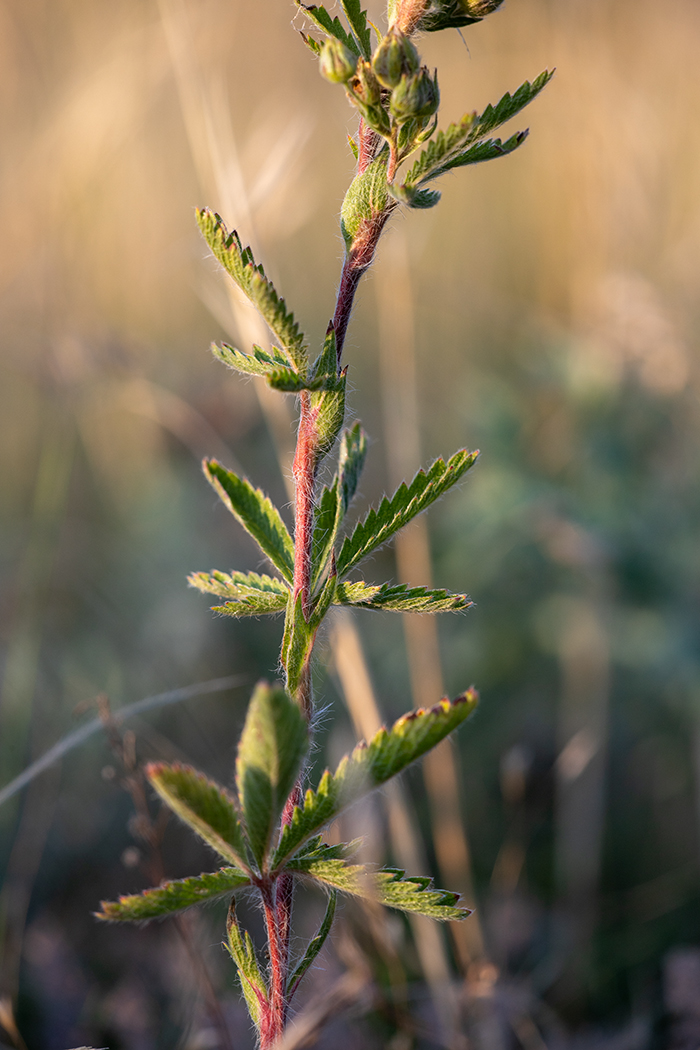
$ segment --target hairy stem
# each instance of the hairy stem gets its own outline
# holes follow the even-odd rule
[[[268,942],[271,976],[269,1006],[262,1020],[260,1034],[261,1050],[269,1050],[280,1037],[284,1030],[287,1006],[286,1000],[287,956],[280,934],[280,917],[278,913],[275,888],[268,883],[261,888]]]
[[[293,473],[295,484],[295,554],[293,586],[295,599],[301,594],[304,616],[308,619],[310,612],[310,594],[314,507],[314,494],[317,464],[317,439],[311,405],[311,397],[309,391],[303,391],[300,396],[301,410],[295,455],[293,465]]]

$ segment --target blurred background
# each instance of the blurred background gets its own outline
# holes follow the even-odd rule
[[[361,293],[347,343],[351,419],[360,416],[372,440],[356,513],[424,463],[466,445],[483,451],[468,479],[365,570],[367,580],[399,579],[468,591],[477,606],[466,615],[406,621],[389,613],[337,618],[319,646],[317,766],[333,761],[379,723],[476,683],[483,698],[476,716],[437,757],[352,813],[334,834],[366,834],[368,858],[417,868],[472,900],[476,914],[456,932],[345,904],[332,949],[327,947],[299,1002],[312,1046],[405,1048],[696,1047],[700,1044],[700,417],[697,339],[700,328],[700,100],[696,80],[700,11],[695,0],[511,0],[479,26],[423,39],[424,61],[439,66],[443,123],[495,100],[549,66],[556,79],[513,127],[531,126],[530,140],[513,157],[450,175],[438,209],[396,217]],[[0,788],[67,734],[101,714],[105,726],[0,806],[0,1038],[7,1047],[60,1050],[85,1044],[119,1050],[201,1050],[253,1046],[222,940],[222,907],[145,929],[102,927],[90,916],[100,899],[146,887],[156,871],[177,877],[211,868],[212,858],[144,798],[139,764],[153,757],[191,761],[226,784],[249,693],[258,676],[275,676],[282,621],[218,620],[184,580],[192,569],[260,568],[255,548],[206,486],[198,465],[205,452],[246,473],[288,512],[293,402],[228,373],[207,353],[210,340],[265,338],[217,273],[194,224],[193,207],[208,203],[249,241],[317,346],[331,314],[342,251],[336,216],[354,165],[345,140],[355,122],[342,90],[323,82],[296,31],[305,25],[287,0],[262,6],[241,0],[113,0],[6,0],[0,4],[0,340],[0,661]],[[117,725],[108,713],[151,695],[226,678]],[[299,934],[312,935],[324,907],[319,894],[301,892],[297,911]],[[260,917],[241,909],[254,932]]]

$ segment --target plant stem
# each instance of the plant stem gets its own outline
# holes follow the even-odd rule
[[[263,1019],[260,1032],[261,1050],[269,1050],[283,1033],[287,1013],[286,988],[288,961],[286,948],[282,941],[280,916],[277,905],[277,894],[274,887],[268,883],[261,888],[268,941],[271,977],[269,1007]]]

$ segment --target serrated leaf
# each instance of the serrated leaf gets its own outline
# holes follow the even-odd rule
[[[229,909],[227,921],[227,948],[237,968],[243,993],[251,1018],[258,1029],[260,1028],[263,1012],[268,1003],[268,989],[260,969],[252,940],[249,933],[240,929],[235,913],[235,903],[232,899]]]
[[[308,749],[308,726],[300,710],[284,689],[260,682],[251,699],[238,749],[236,764],[236,782],[247,834],[251,849],[260,869],[264,870],[270,842],[286,802],[291,792]]]
[[[303,373],[306,367],[308,350],[305,338],[291,312],[287,310],[284,299],[280,298],[270,280],[265,276],[263,267],[255,263],[250,247],[244,249],[236,230],[229,232],[220,216],[206,208],[196,211],[197,221],[203,235],[214,255],[244,293],[258,310],[286,353],[299,371]]]
[[[358,420],[350,429],[345,431],[341,438],[339,454],[339,487],[341,498],[341,515],[345,515],[356,492],[360,475],[364,466],[367,449],[367,437]]]
[[[300,0],[296,0],[297,6],[313,21],[315,25],[327,34],[341,41],[354,53],[360,55],[360,50],[358,44],[352,35],[347,32],[337,17],[332,17],[322,5],[304,5]]]
[[[364,865],[352,865],[342,860],[317,860],[305,858],[294,859],[287,864],[287,869],[303,874],[335,889],[405,911],[428,916],[443,921],[463,920],[471,913],[468,909],[458,907],[459,894],[433,888],[431,879],[424,877],[406,877],[402,870],[394,868],[372,869]]]
[[[213,873],[204,873],[198,876],[167,882],[159,887],[148,889],[139,894],[120,897],[117,901],[103,901],[100,905],[102,910],[95,914],[97,918],[106,921],[143,922],[162,917],[217,898],[242,887],[251,885],[250,877],[236,867],[224,867]]]
[[[504,142],[500,139],[488,139],[480,141],[448,160],[434,173],[429,177],[432,179],[450,170],[457,168],[484,162],[512,153],[523,144],[528,134],[527,130],[516,133],[510,138]]]
[[[358,421],[352,428],[343,432],[340,442],[338,473],[334,479],[332,485],[323,489],[316,508],[312,554],[312,589],[314,589],[328,566],[335,541],[340,525],[356,492],[360,474],[364,465],[367,448],[366,435]]]
[[[168,807],[224,859],[247,871],[246,850],[237,810],[234,801],[223,788],[191,767],[178,764],[150,763],[145,770],[148,780]]]
[[[391,498],[384,498],[378,509],[372,508],[364,520],[357,525],[351,535],[345,539],[337,560],[338,578],[342,579],[356,564],[382,544],[454,485],[476,461],[478,453],[460,449],[446,463],[441,459],[436,460],[427,472],[420,469],[408,487],[404,482]]]
[[[300,36],[306,45],[317,58],[320,55],[322,48],[320,43],[315,38],[311,37],[300,31]]]
[[[281,369],[289,369],[293,362],[276,347],[272,346],[268,352],[254,344],[252,354],[246,354],[228,344],[224,343],[220,346],[212,344],[212,352],[214,356],[228,366],[242,373],[264,376],[268,376]]]
[[[328,566],[339,524],[340,516],[338,475],[336,475],[331,486],[325,486],[322,490],[315,509],[313,542],[312,549],[312,590],[316,585]]]
[[[495,148],[471,154],[472,159],[460,163],[457,158],[466,155],[467,148],[480,140],[517,114],[536,97],[552,77],[553,72],[545,71],[531,83],[526,81],[513,95],[507,92],[495,106],[489,105],[480,116],[475,113],[467,114],[436,136],[421,153],[417,160],[404,177],[404,190],[409,190],[435,178],[454,167],[489,159],[511,152],[525,140],[514,136],[507,141],[511,148],[506,149],[506,144],[500,143],[501,151]]]
[[[334,600],[335,604],[348,605],[356,607],[386,611],[424,613],[435,613],[451,611],[459,611],[469,608],[472,604],[467,595],[451,593],[443,589],[429,589],[422,587],[409,587],[405,585],[389,585],[375,586],[359,581],[350,583],[344,582],[337,585]]]
[[[331,929],[335,913],[337,898],[337,894],[334,890],[330,895],[324,917],[318,932],[309,944],[303,957],[292,973],[288,981],[287,990],[288,1001],[292,998],[300,982],[318,955]]]
[[[409,185],[395,185],[389,187],[389,192],[394,199],[414,209],[421,210],[426,210],[433,207],[438,204],[441,198],[441,193],[437,190],[417,188]]]
[[[371,42],[370,31],[367,24],[367,14],[361,7],[359,0],[341,0],[342,6],[354,35],[358,42],[363,56],[368,60],[371,58]]]
[[[478,699],[476,692],[471,689],[451,702],[445,698],[431,709],[414,711],[400,718],[389,730],[381,729],[368,744],[361,742],[339,765],[334,775],[327,770],[322,776],[316,791],[308,790],[302,807],[296,807],[290,824],[284,827],[272,863],[273,870],[280,870],[290,857],[344,809],[366,793],[390,779],[435,746],[465,720],[475,707]]]
[[[294,545],[288,530],[276,508],[260,489],[255,489],[247,480],[239,477],[214,460],[204,460],[203,467],[205,475],[226,506],[258,544],[261,549],[289,583],[293,581]]]
[[[203,572],[192,573],[188,578],[189,585],[203,592],[230,599],[225,605],[212,607],[214,611],[237,617],[279,613],[286,608],[290,589],[280,580],[265,575],[238,572],[226,573],[215,570],[209,573]]]
[[[272,388],[284,393],[299,393],[304,390],[318,390],[324,386],[325,382],[323,377],[311,379],[305,379],[292,369],[282,368],[274,371],[268,374],[267,379],[268,383]]]
[[[280,656],[287,678],[287,683],[290,693],[295,696],[300,686],[306,665],[310,657],[314,642],[317,627],[306,622],[303,609],[301,594],[297,594],[296,599],[290,595],[285,618],[285,624]]]

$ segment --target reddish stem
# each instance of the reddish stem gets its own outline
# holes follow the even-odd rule
[[[306,619],[310,613],[310,595],[314,508],[314,491],[317,463],[317,439],[314,415],[311,405],[311,396],[309,391],[303,391],[300,396],[301,409],[295,456],[293,466],[293,474],[295,482],[295,554],[293,588],[295,600],[300,594],[302,599],[302,608]]]
[[[288,963],[287,954],[281,940],[279,920],[277,912],[274,888],[267,883],[261,890],[267,931],[271,978],[269,1005],[263,1016],[260,1033],[260,1050],[269,1050],[281,1036],[284,1029],[287,1005],[286,1000],[286,986]]]

